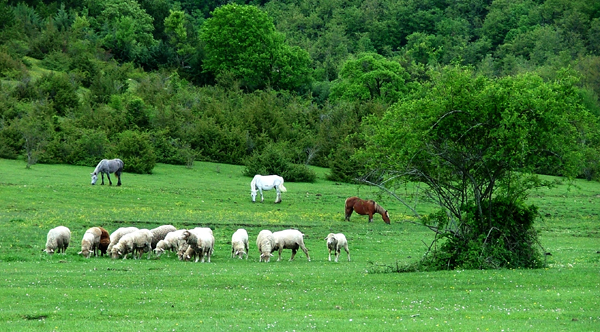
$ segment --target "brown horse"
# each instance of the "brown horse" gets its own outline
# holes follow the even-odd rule
[[[369,215],[369,222],[372,222],[374,213],[378,213],[382,215],[382,219],[388,224],[390,224],[389,214],[387,210],[382,207],[372,200],[363,200],[357,197],[348,197],[345,202],[345,219],[349,222],[351,214],[355,211],[361,215]]]

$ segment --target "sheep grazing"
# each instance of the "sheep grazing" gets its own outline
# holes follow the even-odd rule
[[[195,259],[197,260],[199,256],[196,251],[195,249],[188,245],[184,251],[182,255],[182,256],[181,260],[185,261],[189,261],[193,259]]]
[[[210,258],[214,250],[214,245],[215,241],[213,233],[210,228],[197,228],[185,231],[183,234],[183,237],[190,246],[195,252],[198,256],[195,261],[201,260],[202,264],[204,262],[206,257],[208,262],[210,262]],[[183,258],[189,259],[190,257],[188,248],[188,253],[187,251]]]
[[[112,248],[111,255],[112,258],[115,259],[122,256],[124,260],[130,252],[134,259],[140,258],[144,252],[149,252],[148,259],[150,258],[151,246],[152,238],[153,236],[150,230],[146,229],[141,229],[131,233],[126,234],[122,236],[118,243]]]
[[[92,227],[87,230],[84,235],[81,244],[81,251],[77,254],[80,254],[86,258],[90,257],[92,253],[96,256],[98,256],[98,251],[100,240],[102,233],[101,229],[98,227]]]
[[[56,251],[65,254],[67,248],[70,242],[71,234],[70,230],[64,226],[59,226],[50,230],[47,235],[47,240],[45,248],[41,251],[44,251],[51,256]]]
[[[260,253],[260,257],[259,262],[269,262],[272,255],[271,253],[274,249],[275,245],[275,240],[273,237],[273,233],[269,230],[263,230],[258,234],[256,244],[258,249]]]
[[[102,233],[100,238],[99,245],[99,249],[101,253],[101,256],[107,254],[107,250],[109,245],[110,245],[110,236],[109,232],[105,229],[101,227],[99,227]]]
[[[181,248],[186,242],[183,238],[183,233],[186,229],[177,230],[169,233],[166,236],[164,240],[160,240],[157,244],[155,250],[154,248],[154,253],[159,257],[166,251],[171,251],[178,252]]]
[[[182,244],[182,245],[178,251],[177,250],[177,255],[179,260],[185,260],[186,253],[190,246],[186,243]]]
[[[289,229],[286,230],[275,232],[272,235],[275,241],[275,245],[272,250],[278,250],[279,254],[277,262],[281,260],[281,254],[284,249],[292,249],[292,254],[290,260],[291,262],[295,256],[298,249],[299,248],[303,250],[307,257],[308,261],[310,261],[310,257],[308,253],[308,250],[305,246],[303,239],[303,234],[297,230]]]
[[[152,249],[155,249],[157,245],[160,240],[164,240],[167,234],[169,233],[177,230],[174,226],[170,225],[164,225],[160,226],[150,230],[152,232],[153,236],[151,246]]]
[[[112,248],[119,242],[120,238],[126,234],[134,232],[138,230],[140,230],[136,227],[123,227],[119,228],[110,235],[110,243],[107,249],[109,256],[112,252]]]
[[[246,255],[246,260],[248,257],[248,252],[249,248],[248,243],[248,232],[244,229],[238,229],[232,236],[231,243],[232,247],[232,251],[231,256],[232,258],[236,256],[242,259],[243,255]]]
[[[329,253],[329,261],[331,261],[331,252],[334,251],[335,255],[335,262],[337,262],[342,248],[347,252],[347,258],[350,262],[349,248],[348,250],[348,243],[344,234],[340,233],[335,234],[330,232],[325,239],[327,242],[327,246]]]

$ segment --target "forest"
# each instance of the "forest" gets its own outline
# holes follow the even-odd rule
[[[540,84],[568,81],[579,106],[595,120],[600,116],[600,3],[594,1],[540,0],[401,0],[325,0],[251,1],[181,0],[19,1],[1,0],[0,5],[0,158],[24,158],[28,166],[39,162],[94,166],[100,158],[121,157],[128,172],[151,173],[156,162],[192,166],[194,159],[249,166],[249,174],[271,171],[285,174],[290,181],[310,181],[315,177],[304,165],[330,167],[332,180],[351,181],[365,172],[368,162],[355,157],[369,139],[364,119],[371,117],[381,118],[390,107],[423,97],[445,72],[465,69],[472,78],[483,77],[493,80],[526,75],[540,80]],[[598,177],[598,131],[591,126],[578,141],[585,157],[576,175],[590,179]],[[561,173],[548,164],[538,165],[540,173]]]

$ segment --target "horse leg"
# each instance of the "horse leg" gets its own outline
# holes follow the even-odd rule
[[[102,181],[101,184],[102,185],[104,185],[104,173],[102,172],[100,172]]]
[[[121,186],[121,172],[118,172],[114,174],[117,176],[118,181],[117,186]]]
[[[112,182],[110,177],[110,173],[108,173],[106,174],[109,181],[109,185],[112,185]]]
[[[280,203],[281,201],[281,192],[279,188],[279,186],[277,186],[275,187],[277,195],[275,202],[275,204]]]
[[[371,223],[373,219],[373,213],[369,213],[369,223]]]
[[[350,216],[351,216],[353,212],[353,208],[351,207],[346,207],[345,210],[345,219],[346,221],[350,221]]]
[[[264,198],[262,188],[259,188],[259,190],[261,197],[261,203],[265,202],[264,201]]]

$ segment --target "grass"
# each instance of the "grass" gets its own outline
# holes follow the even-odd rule
[[[317,168],[317,183],[287,183],[282,204],[273,204],[275,192],[265,192],[265,203],[250,203],[249,178],[243,177],[239,166],[196,162],[193,168],[158,164],[152,175],[124,174],[122,187],[90,185],[90,168],[62,165],[35,165],[29,170],[22,161],[0,160],[0,331],[55,331],[106,330],[107,326],[126,331],[186,331],[196,328],[233,331],[273,330],[280,331],[336,330],[369,331],[393,330],[432,331],[446,330],[535,331],[600,331],[600,207],[600,183],[576,181],[574,187],[565,184],[532,193],[531,201],[539,206],[543,216],[538,225],[542,244],[550,254],[547,269],[478,271],[462,270],[428,273],[381,273],[382,267],[417,261],[426,251],[433,235],[427,229],[410,223],[409,211],[397,202],[369,187],[324,181],[327,170]],[[216,239],[215,253],[210,264],[179,262],[175,256],[138,260],[112,260],[105,257],[85,259],[77,255],[82,234],[91,226],[102,226],[111,231],[121,226],[154,227],[163,224],[172,224],[179,228],[203,225],[213,228]],[[305,234],[312,261],[308,262],[301,251],[293,262],[287,262],[291,252],[284,250],[282,262],[259,263],[254,239],[261,229],[279,230],[298,227]],[[370,225],[364,216],[353,215],[350,222],[343,221],[343,200],[352,195],[375,199],[390,211],[392,224],[386,226],[378,215]],[[47,230],[58,225],[65,225],[72,230],[72,243],[65,256],[42,254]],[[343,232],[349,240],[352,262],[347,262],[343,251],[339,263],[328,262],[324,238],[330,232]],[[250,238],[250,257],[247,261],[230,258],[230,236],[239,227],[247,228]],[[427,213],[432,207],[424,204],[418,212]]]

